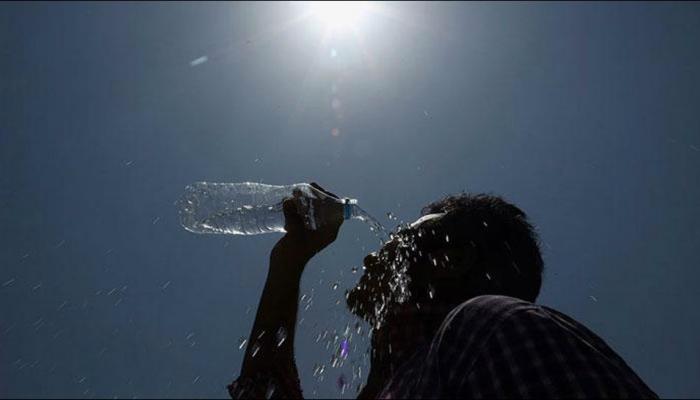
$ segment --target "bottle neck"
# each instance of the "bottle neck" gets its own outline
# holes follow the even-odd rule
[[[347,220],[352,218],[354,214],[354,209],[357,203],[357,200],[348,198],[344,198],[343,201],[343,211],[344,219]]]

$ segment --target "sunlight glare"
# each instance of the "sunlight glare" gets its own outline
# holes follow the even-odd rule
[[[311,4],[311,13],[321,21],[326,24],[328,28],[334,29],[338,28],[351,27],[359,20],[362,15],[368,8],[370,2],[366,1],[312,1]]]

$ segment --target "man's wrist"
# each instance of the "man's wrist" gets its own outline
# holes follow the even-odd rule
[[[272,250],[270,260],[270,269],[276,272],[280,270],[287,273],[296,273],[301,275],[306,264],[313,256],[314,254],[306,248],[304,241],[299,238],[286,234],[276,244]]]

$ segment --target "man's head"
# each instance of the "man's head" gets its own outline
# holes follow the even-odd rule
[[[536,235],[524,212],[497,196],[460,194],[446,197],[425,207],[419,220],[401,229],[376,253],[369,254],[364,261],[365,272],[357,286],[347,294],[348,305],[353,312],[373,323],[402,304],[454,306],[476,296],[487,294],[507,295],[534,302],[539,293],[543,266]]]

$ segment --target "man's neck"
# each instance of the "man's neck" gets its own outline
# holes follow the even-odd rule
[[[425,351],[429,346],[435,334],[451,308],[446,306],[418,306],[414,304],[403,305],[395,312],[387,316],[384,326],[372,333],[371,364],[366,385],[358,395],[358,399],[369,398],[376,398],[389,380],[400,366],[406,362],[418,351]]]

